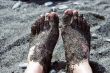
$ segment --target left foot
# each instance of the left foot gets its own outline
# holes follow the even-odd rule
[[[51,64],[51,60],[53,51],[57,42],[59,35],[59,31],[58,27],[59,21],[58,15],[54,12],[50,12],[52,13],[48,13],[46,16],[42,16],[32,25],[31,30],[31,39],[29,43],[30,50],[29,53],[28,58],[29,66],[28,66],[26,71],[28,71],[25,73],[49,73],[50,68]],[[39,70],[41,71],[36,71]],[[35,72],[30,72],[33,71]]]

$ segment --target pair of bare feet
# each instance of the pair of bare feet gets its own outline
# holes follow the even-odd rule
[[[65,54],[67,62],[67,73],[92,73],[91,67],[90,67],[89,63],[90,39],[91,39],[90,32],[90,27],[87,23],[82,16],[79,16],[78,11],[69,9],[64,12],[64,15],[62,19],[63,25],[61,33],[62,36],[65,49]],[[28,65],[26,70],[25,73],[49,73],[51,64],[51,61],[53,50],[54,49],[58,39],[59,35],[59,19],[58,15],[54,12],[50,12],[52,13],[48,13],[44,16],[42,16],[32,25],[31,30],[31,36],[30,45],[30,49],[29,53],[28,58],[29,65]]]

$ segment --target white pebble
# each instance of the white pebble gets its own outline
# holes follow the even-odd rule
[[[20,63],[18,66],[21,68],[27,67],[28,63]]]
[[[59,5],[58,8],[62,10],[63,9],[67,9],[69,7],[66,5]]]
[[[67,73],[65,72],[60,72],[63,73]]]
[[[97,39],[98,38],[97,34],[93,33],[91,36],[93,37],[91,38]]]
[[[80,2],[77,1],[75,2],[72,3],[76,5],[82,4]]]
[[[105,38],[105,41],[110,42],[110,39],[109,38]]]
[[[53,4],[53,2],[47,2],[43,5],[48,6],[54,5]]]
[[[20,1],[19,1],[13,5],[12,9],[16,9],[16,8],[20,7],[22,2]]]
[[[56,70],[53,69],[49,72],[52,73],[57,73]]]
[[[92,35],[93,37],[96,36],[97,36],[94,32]]]

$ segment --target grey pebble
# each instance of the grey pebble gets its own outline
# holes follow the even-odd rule
[[[50,11],[56,12],[57,11],[57,7],[51,7],[51,10]]]
[[[56,70],[53,69],[49,72],[52,73],[57,73]]]
[[[91,35],[93,39],[98,39],[98,38],[97,34],[94,33]]]
[[[20,1],[19,1],[13,5],[12,9],[15,9],[21,6],[22,2]]]
[[[105,38],[104,41],[109,42],[110,42],[110,38]]]
[[[93,26],[90,30],[91,32],[95,32],[97,30],[101,28],[101,26],[99,25],[94,27]]]
[[[44,2],[44,6],[52,6],[53,4],[54,3],[50,1],[45,3]]]
[[[82,3],[79,2],[77,1],[72,3],[75,5],[78,5]]]
[[[59,4],[58,9],[62,10],[63,9],[67,9],[69,7],[66,5],[60,5]]]
[[[19,68],[26,69],[28,64],[29,63],[19,63],[18,67],[19,65]]]

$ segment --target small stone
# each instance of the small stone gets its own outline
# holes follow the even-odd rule
[[[109,38],[105,38],[106,43],[107,42],[110,42],[110,39]]]
[[[51,2],[47,2],[43,5],[48,6],[52,6],[53,4],[53,2],[49,1]]]
[[[28,64],[29,63],[20,63],[18,66],[23,69],[26,69]]]
[[[94,55],[92,53],[89,55]]]
[[[16,8],[20,7],[22,2],[20,1],[17,2],[17,3],[13,5],[12,9],[16,9]]]
[[[60,72],[63,73],[67,73],[65,72]]]
[[[49,11],[56,12],[57,10],[57,8],[55,7],[51,7],[51,10]]]
[[[99,55],[102,55],[102,53],[99,53]]]
[[[90,30],[91,32],[95,32],[97,30],[101,28],[101,26],[99,25],[94,27],[93,26]]]
[[[93,39],[98,39],[98,36],[94,33],[91,35]]]
[[[56,70],[53,69],[49,72],[52,73],[57,73]]]
[[[69,7],[66,5],[59,5],[58,8],[59,9],[63,10],[61,9],[67,9]]]
[[[98,19],[105,20],[105,17],[102,15],[98,13],[89,13]]]
[[[61,73],[65,73],[67,72],[63,69],[62,69],[58,72]]]
[[[77,1],[72,3],[75,5],[78,5],[82,3],[79,2]]]

